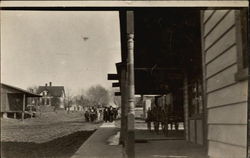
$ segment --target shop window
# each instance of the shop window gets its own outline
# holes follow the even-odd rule
[[[238,81],[246,80],[248,77],[248,56],[247,43],[248,45],[247,38],[249,32],[247,32],[248,18],[248,13],[247,9],[236,10],[236,34],[237,40],[236,38],[237,50],[238,54],[237,57],[238,67],[238,71],[235,75],[235,79]]]

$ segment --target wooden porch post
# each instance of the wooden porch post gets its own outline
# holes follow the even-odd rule
[[[206,90],[207,92],[206,84],[207,86],[206,73],[207,68],[206,61],[206,55],[204,50],[205,50],[204,32],[204,11],[200,11],[201,31],[201,39],[202,57],[202,94],[203,112],[203,120],[202,124],[203,130],[203,143],[206,148],[206,152],[208,152],[207,136],[208,132],[207,115],[207,95]]]
[[[24,114],[25,110],[26,98],[26,94],[23,94],[23,101],[22,114],[22,121],[24,120],[24,116],[25,112]]]
[[[126,95],[126,70],[124,66],[122,66],[121,71],[121,81],[120,79],[121,85],[121,131],[120,142],[122,143],[123,147],[125,146],[125,142],[126,128],[126,122],[125,118],[126,119],[125,115],[127,107],[126,109],[127,102]]]
[[[134,12],[132,11],[127,11],[127,48],[128,46],[127,55],[127,83],[128,99],[127,97],[128,102],[128,106],[127,123],[127,148],[127,154],[128,158],[134,158],[135,156],[135,149],[134,142],[135,138],[134,123],[134,117],[135,113],[134,100],[135,87],[134,82]]]
[[[189,121],[188,116],[189,118],[188,113],[189,115],[188,102],[188,81],[187,74],[185,74],[184,79],[184,85],[183,83],[184,89],[183,87],[184,93],[182,94],[184,94],[183,98],[184,96],[184,123],[185,135],[185,139],[188,140],[189,140]]]

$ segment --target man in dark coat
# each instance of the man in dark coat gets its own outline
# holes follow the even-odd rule
[[[89,111],[87,109],[84,114],[86,122],[89,122],[90,118],[89,117]]]
[[[168,134],[168,122],[169,124],[168,117],[168,105],[166,105],[166,107],[162,109],[162,130],[164,135],[167,136]]]
[[[159,134],[159,127],[161,120],[161,107],[157,105],[155,105],[152,110],[153,118],[154,126],[154,130],[156,134]]]
[[[112,106],[110,106],[108,110],[109,122],[113,122],[114,118],[114,111]]]
[[[107,122],[109,119],[108,114],[109,116],[108,108],[106,106],[103,111],[103,118],[104,122]]]
[[[116,118],[117,120],[118,112],[117,108],[113,108],[114,117],[114,121]]]
[[[146,117],[147,127],[148,129],[151,133],[151,124],[153,120],[153,116],[151,108],[150,107],[147,111],[147,119]]]

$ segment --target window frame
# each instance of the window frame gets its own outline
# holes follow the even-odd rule
[[[238,70],[235,74],[235,80],[238,81],[243,81],[248,79],[249,75],[248,75],[249,70],[249,66],[248,59],[249,61],[248,48],[248,38],[249,34],[248,27],[248,21],[249,15],[248,17],[248,12],[247,8],[243,8],[239,10],[237,10],[236,9],[235,14],[236,32],[236,36],[237,54],[237,60]]]

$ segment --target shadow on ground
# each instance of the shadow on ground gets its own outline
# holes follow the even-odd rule
[[[38,143],[18,142],[1,142],[2,153],[1,153],[3,158],[70,158],[91,134],[93,134],[95,130],[91,131],[79,131],[72,134],[68,135],[52,140],[51,141],[39,144]]]

